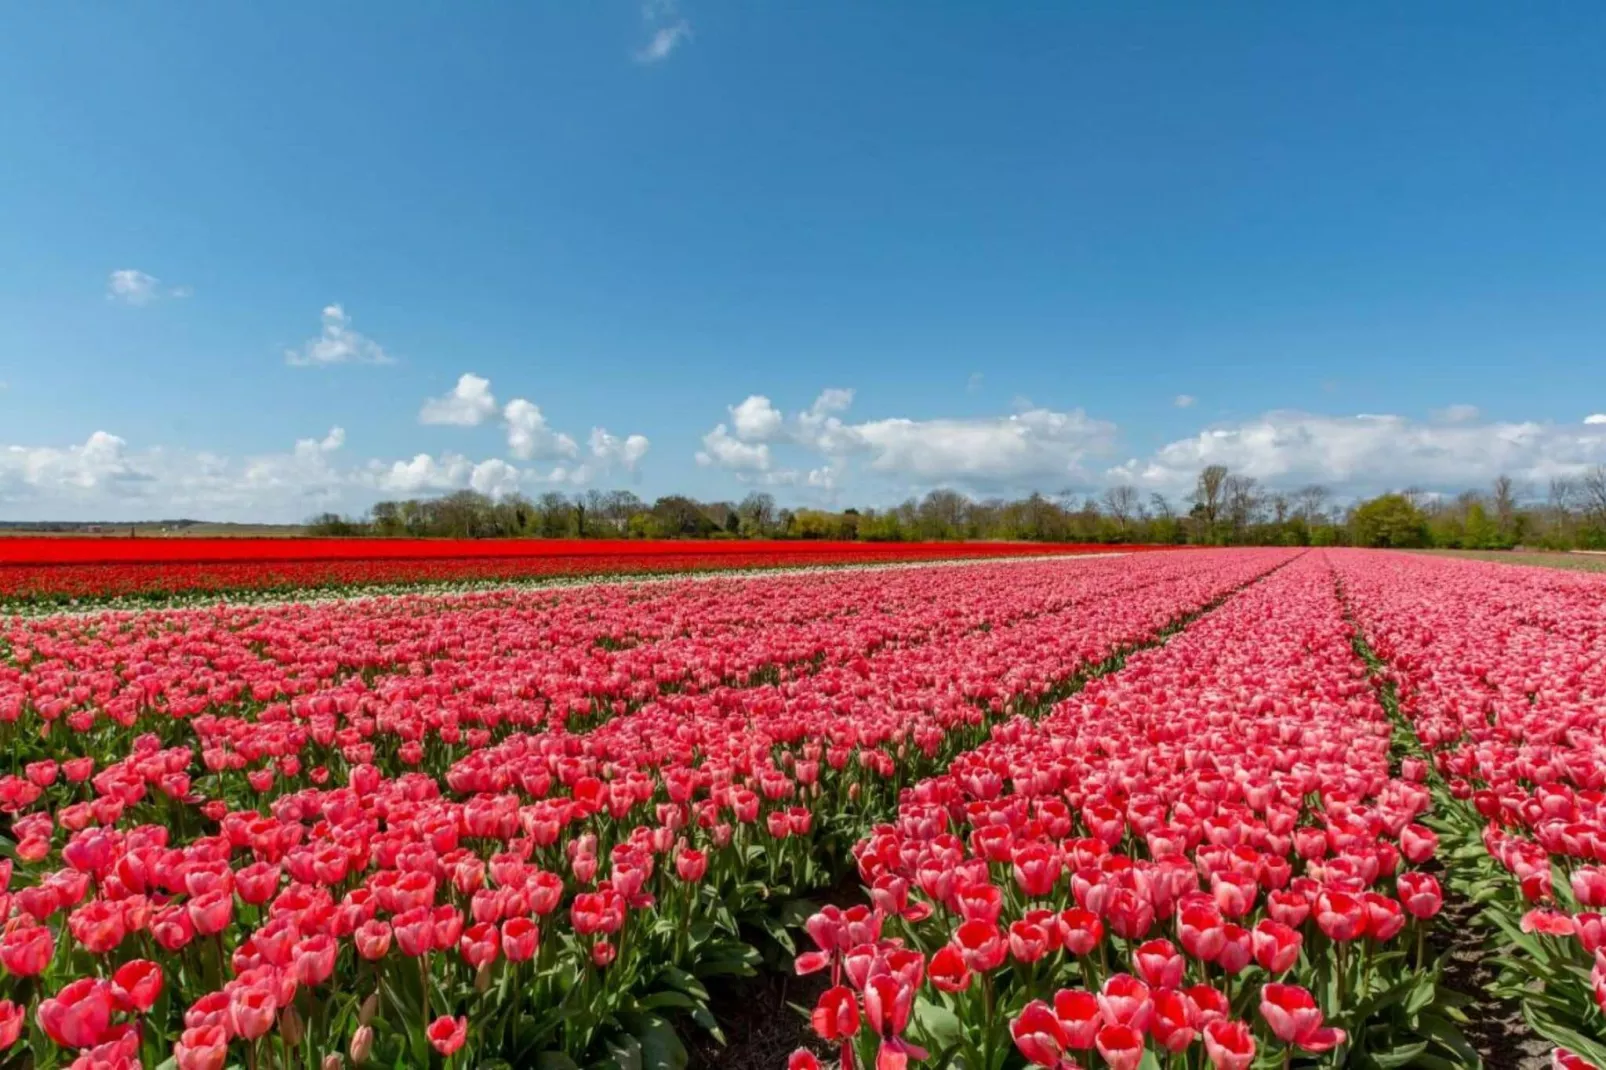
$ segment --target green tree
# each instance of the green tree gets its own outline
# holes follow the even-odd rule
[[[1426,517],[1406,496],[1397,493],[1383,495],[1358,505],[1352,513],[1350,521],[1355,545],[1375,547],[1410,548],[1427,546],[1429,541]]]

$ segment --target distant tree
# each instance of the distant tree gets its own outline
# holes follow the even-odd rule
[[[930,540],[953,539],[963,535],[969,501],[953,490],[937,489],[929,492],[920,502],[917,509],[917,525],[921,538]]]
[[[671,537],[705,537],[717,529],[696,501],[681,495],[672,495],[656,499],[651,510],[664,535]]]
[[[772,535],[776,527],[777,518],[775,500],[770,494],[762,492],[751,492],[735,507],[739,522],[738,530],[743,536],[760,538]]]
[[[1320,484],[1307,484],[1294,492],[1295,511],[1311,524],[1324,520],[1326,507],[1331,495],[1328,488]]]
[[[1395,493],[1380,496],[1357,506],[1351,514],[1350,523],[1356,545],[1373,547],[1414,548],[1428,545],[1428,531],[1426,519],[1418,508],[1403,494]]]
[[[1129,525],[1141,509],[1141,497],[1136,487],[1130,485],[1122,484],[1107,488],[1103,496],[1103,505],[1106,512],[1115,520],[1121,535],[1125,535]]]

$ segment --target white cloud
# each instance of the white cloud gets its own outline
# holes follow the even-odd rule
[[[498,458],[492,458],[476,464],[469,475],[469,485],[474,490],[494,498],[501,498],[518,491],[523,474],[519,469]]]
[[[504,411],[504,418],[506,422],[508,447],[513,456],[521,460],[575,457],[579,452],[577,443],[567,434],[555,431],[548,426],[539,407],[526,399],[518,398],[509,402]]]
[[[193,290],[186,285],[163,290],[159,279],[145,272],[133,269],[118,269],[109,274],[107,286],[107,298],[118,303],[136,307],[145,305],[163,298],[184,298],[190,296]]]
[[[918,420],[895,418],[854,425],[846,429],[865,444],[870,470],[909,477],[920,483],[953,482],[967,487],[994,488],[1023,487],[1048,482],[1080,482],[1086,479],[1083,461],[1113,445],[1115,425],[1090,418],[1080,410],[1061,412],[1037,408],[1004,417]]]
[[[691,27],[687,21],[681,20],[672,24],[656,28],[646,45],[636,52],[635,57],[639,63],[648,64],[658,63],[666,59],[678,48],[681,43],[691,38]]]
[[[1583,422],[1587,425],[1606,425],[1606,413],[1598,413],[1587,416]]]
[[[465,486],[476,466],[460,454],[445,453],[438,459],[427,453],[419,453],[409,460],[398,460],[387,466],[376,463],[377,485],[383,491],[408,496],[461,489]]]
[[[1163,446],[1147,459],[1136,459],[1107,471],[1109,482],[1132,482],[1151,489],[1178,493],[1191,488],[1200,469],[1216,463],[1275,487],[1292,487],[1312,482],[1325,484],[1341,495],[1357,496],[1410,486],[1450,491],[1483,485],[1500,473],[1538,485],[1558,476],[1575,476],[1595,464],[1606,463],[1606,429],[1530,422],[1487,422],[1423,423],[1388,414],[1333,416],[1293,411],[1274,411],[1246,421],[1214,426]]]
[[[426,400],[419,414],[419,422],[429,425],[476,426],[493,417],[497,411],[497,403],[490,390],[489,380],[471,373],[465,373],[459,379],[453,389],[444,396]]]
[[[319,336],[306,342],[299,348],[285,351],[286,362],[293,366],[324,366],[343,363],[390,364],[395,362],[378,343],[353,329],[350,317],[340,304],[331,304],[322,310],[322,328]]]
[[[692,38],[691,26],[685,18],[681,17],[676,0],[646,0],[641,9],[642,22],[651,33],[647,43],[634,53],[635,61],[644,64],[652,64],[664,61],[684,42]]]
[[[1476,420],[1481,414],[1481,410],[1476,406],[1468,404],[1453,404],[1443,408],[1435,410],[1430,414],[1433,420],[1444,423],[1464,423]]]
[[[650,447],[650,442],[644,435],[632,434],[622,439],[609,433],[605,428],[595,427],[590,434],[589,445],[592,456],[607,471],[615,465],[633,474]]]
[[[738,472],[753,472],[767,470],[770,466],[770,450],[767,444],[753,444],[744,442],[729,433],[725,424],[721,423],[702,437],[703,449],[694,456],[698,464],[704,466],[714,466]]]
[[[764,442],[776,437],[782,427],[784,420],[782,414],[774,408],[769,399],[762,395],[752,395],[739,404],[729,408],[736,437],[745,442]]]
[[[1086,480],[1085,459],[1106,451],[1114,441],[1115,425],[1090,418],[1081,411],[1058,412],[1038,407],[1000,417],[916,419],[897,418],[851,423],[841,418],[855,400],[852,389],[833,388],[823,391],[808,408],[789,419],[774,409],[768,398],[758,394],[729,409],[736,434],[723,422],[705,435],[696,459],[700,465],[727,469],[743,480],[835,490],[854,462],[865,471],[909,484],[927,485],[947,483],[989,491]],[[797,447],[827,461],[803,474],[799,468],[775,468],[771,447]]]
[[[1194,396],[1186,394],[1179,394],[1174,398],[1173,403],[1174,407],[1179,408],[1189,408],[1195,405],[1197,400]]]

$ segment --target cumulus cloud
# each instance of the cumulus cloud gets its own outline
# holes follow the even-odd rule
[[[733,427],[737,438],[745,442],[765,442],[777,436],[784,423],[783,415],[774,408],[768,397],[753,394],[737,405],[729,407]]]
[[[293,366],[322,366],[350,363],[383,365],[394,363],[393,358],[376,342],[352,328],[350,317],[340,304],[330,304],[321,312],[322,328],[318,337],[310,339],[297,348],[285,351],[286,362]]]
[[[555,431],[549,427],[538,405],[519,397],[509,402],[504,411],[509,453],[521,460],[567,458],[575,457],[579,451],[577,443],[567,434]]]
[[[429,496],[469,488],[497,498],[531,487],[557,483],[579,486],[616,474],[635,475],[650,446],[645,435],[617,436],[600,427],[592,429],[587,451],[574,450],[573,462],[543,474],[494,457],[477,462],[458,453],[418,454],[403,459],[358,461],[346,458],[347,432],[336,426],[320,437],[302,437],[285,450],[235,458],[202,451],[153,447],[137,449],[115,434],[98,430],[81,443],[62,446],[0,445],[0,519],[103,521],[191,518],[267,522],[297,522],[321,511],[360,513],[380,497]]]
[[[905,418],[886,419],[852,426],[849,430],[865,444],[871,470],[906,476],[923,483],[954,482],[971,487],[1000,488],[1034,485],[1042,480],[1079,482],[1087,478],[1082,461],[1114,444],[1115,425],[1090,418],[1080,410],[1061,412],[1036,408],[1007,416],[990,418],[913,420]]]
[[[1273,411],[1246,421],[1213,426],[1163,446],[1147,459],[1136,459],[1107,470],[1108,481],[1134,483],[1149,489],[1177,492],[1191,488],[1198,472],[1207,465],[1220,464],[1271,486],[1288,487],[1321,482],[1344,496],[1358,496],[1411,486],[1447,492],[1484,484],[1500,474],[1540,485],[1554,477],[1575,476],[1606,459],[1606,427],[1468,419],[1424,423],[1389,414],[1323,415],[1297,411]]]
[[[119,269],[111,272],[108,277],[107,288],[107,300],[135,307],[142,306],[164,298],[182,298],[190,296],[192,290],[186,286],[163,289],[161,280],[145,272],[133,269]]]
[[[489,380],[471,373],[465,373],[458,380],[453,389],[443,396],[426,400],[419,414],[419,422],[429,425],[476,426],[495,416],[498,405],[490,390]]]
[[[1030,487],[1038,483],[1082,482],[1087,478],[1086,459],[1107,451],[1114,441],[1115,425],[1090,418],[1080,410],[1062,412],[1036,407],[997,417],[912,419],[902,417],[851,423],[842,417],[855,400],[852,389],[833,388],[823,391],[808,408],[788,417],[776,410],[768,398],[757,394],[730,408],[731,424],[720,423],[704,436],[696,459],[700,465],[725,469],[748,481],[834,490],[851,466],[907,484],[928,485],[948,483],[983,491]],[[795,447],[823,458],[827,463],[808,470],[776,467],[772,447]]]
[[[650,448],[648,437],[638,434],[631,434],[621,439],[601,427],[594,427],[588,442],[593,459],[605,470],[611,471],[615,466],[633,474]]]
[[[1174,407],[1179,408],[1189,408],[1195,405],[1197,400],[1194,396],[1186,394],[1179,394],[1173,400]]]
[[[502,498],[517,491],[525,474],[521,470],[499,458],[492,458],[475,465],[469,475],[469,486],[476,491],[494,498]]]
[[[771,462],[769,445],[764,443],[755,444],[742,441],[739,437],[732,436],[723,422],[702,437],[703,449],[694,456],[700,466],[713,466],[739,472],[755,472],[768,470]]]
[[[1598,413],[1587,416],[1583,422],[1587,425],[1606,425],[1606,413]]]

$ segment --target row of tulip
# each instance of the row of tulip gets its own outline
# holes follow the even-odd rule
[[[257,596],[301,597],[314,590],[559,581],[583,577],[838,566],[1022,557],[1105,552],[1109,547],[1083,544],[1005,543],[863,543],[802,541],[496,540],[240,538],[134,538],[8,537],[0,545],[0,604],[22,607],[123,602],[160,604]],[[1124,553],[1165,548],[1123,546]]]
[[[170,1050],[179,1070],[352,1063],[565,1066],[604,1053],[621,1066],[674,1064],[681,1047],[665,1016],[679,1013],[710,1027],[706,978],[750,970],[758,957],[745,935],[758,924],[786,944],[794,891],[823,885],[869,815],[891,813],[900,783],[939,770],[995,718],[1033,702],[1289,559],[1282,550],[952,569],[953,581],[857,576],[813,580],[853,588],[836,601],[793,586],[815,610],[773,608],[782,619],[871,617],[882,604],[906,608],[916,626],[877,621],[899,637],[771,680],[736,679],[725,669],[701,675],[693,647],[680,676],[591,730],[567,731],[560,718],[507,716],[519,688],[548,686],[534,668],[550,647],[572,651],[588,629],[541,630],[566,596],[590,605],[604,654],[674,642],[696,623],[671,605],[640,616],[648,632],[610,630],[608,612],[631,612],[629,599],[600,607],[581,592],[507,594],[455,601],[21,620],[6,629],[0,672],[11,707],[5,811],[17,865],[0,864],[1,1052],[21,1043],[34,1068],[157,1065]],[[716,595],[685,583],[641,594],[699,605]],[[710,658],[729,658],[730,622],[708,629]],[[497,658],[516,662],[488,685]]]
[[[1572,1065],[1606,1066],[1606,791],[1606,577],[1464,560],[1335,552],[1335,566],[1361,634],[1409,725],[1437,793],[1457,885],[1483,905],[1482,914],[1495,929],[1507,994],[1522,1000],[1533,1029],[1571,1052]]]
[[[354,602],[19,619],[0,630],[0,647],[12,667],[0,666],[0,726],[17,720],[25,706],[80,735],[105,716],[125,726],[149,709],[187,718],[245,702],[266,705],[291,702],[350,714],[386,710],[403,703],[440,707],[460,723],[484,722],[486,713],[528,725],[613,712],[668,690],[690,691],[858,659],[886,645],[918,643],[1068,606],[1086,595],[1089,580],[1113,574],[1113,559],[892,570],[836,576],[829,582],[793,576],[669,585],[602,585],[553,593],[496,592],[449,597],[409,596]],[[1021,585],[1020,597],[1002,601],[997,592],[1008,582]]]
[[[1391,726],[1356,654],[1326,560],[1313,553],[1237,596],[1163,645],[1132,656],[1120,672],[1099,678],[1038,721],[1020,717],[994,726],[989,741],[904,793],[894,822],[876,828],[854,852],[871,905],[822,911],[807,922],[815,947],[795,960],[798,973],[829,970],[831,985],[812,1012],[812,1027],[847,1069],[873,1061],[882,1070],[913,1062],[997,1070],[1015,1056],[1046,1068],[1210,1065],[1233,1070],[1314,1060],[1330,1065],[1471,1067],[1478,1059],[1459,1031],[1462,1015],[1423,950],[1444,895],[1432,871],[1438,838],[1423,822],[1431,805],[1419,763],[1391,771]],[[805,1049],[794,1056],[794,1068],[813,1067],[816,1057]]]

